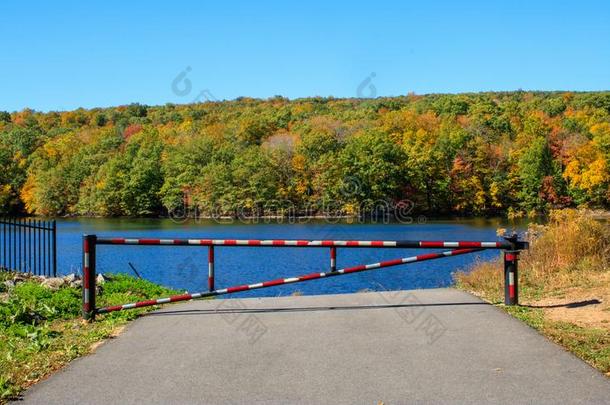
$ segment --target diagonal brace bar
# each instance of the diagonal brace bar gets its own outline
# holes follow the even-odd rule
[[[481,248],[473,249],[459,249],[435,253],[430,253],[380,262],[376,263],[345,268],[331,272],[313,273],[291,278],[286,278],[220,289],[208,292],[204,292],[178,295],[170,297],[101,308],[96,309],[96,313],[101,314],[128,309],[150,306],[174,302],[185,301],[258,289],[330,277],[373,270],[383,268],[459,255],[481,251]]]

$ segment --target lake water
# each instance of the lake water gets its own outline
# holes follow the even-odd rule
[[[522,230],[524,225],[512,225],[500,219],[478,219],[416,222],[412,224],[363,224],[329,223],[322,221],[309,221],[303,224],[285,224],[281,223],[261,224],[244,223],[220,224],[210,221],[191,221],[176,223],[168,219],[67,219],[58,221],[58,272],[64,274],[81,271],[82,234],[88,233],[100,236],[164,238],[271,239],[402,240],[467,240],[496,241],[496,230],[501,227]],[[466,268],[477,260],[490,260],[499,256],[500,252],[491,250],[472,254],[337,277],[240,293],[241,297],[289,295],[297,291],[305,295],[359,292],[364,289],[377,290],[389,290],[445,287],[452,284],[452,272]],[[130,261],[144,278],[174,288],[197,292],[207,290],[207,247],[107,246],[97,246],[97,271],[105,273],[131,273]],[[216,288],[220,288],[329,270],[329,248],[284,248],[216,247]],[[410,249],[344,249],[338,248],[337,268],[415,255],[430,250]]]

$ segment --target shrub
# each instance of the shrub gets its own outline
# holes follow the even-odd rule
[[[586,284],[589,278],[607,270],[610,259],[610,230],[606,224],[594,219],[590,214],[583,210],[566,209],[550,211],[548,223],[543,225],[529,225],[527,235],[530,245],[530,249],[521,253],[519,265],[519,276],[522,294],[532,294]],[[491,300],[500,299],[503,293],[503,280],[501,258],[495,262],[483,262],[476,264],[470,272],[460,272],[455,275],[456,282],[467,290],[483,292]]]

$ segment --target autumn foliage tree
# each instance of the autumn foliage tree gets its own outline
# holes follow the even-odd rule
[[[496,215],[509,211],[544,211],[554,207],[576,205],[610,208],[610,93],[515,92],[392,97],[365,100],[316,97],[292,100],[277,96],[266,100],[243,98],[232,101],[151,107],[138,104],[108,108],[42,113],[27,109],[14,113],[0,112],[0,207],[3,213],[28,213],[46,215],[155,216],[186,207],[201,214],[250,215],[280,213],[287,209],[322,215],[329,206],[335,214],[352,214],[363,207],[408,200],[417,212],[436,214]]]

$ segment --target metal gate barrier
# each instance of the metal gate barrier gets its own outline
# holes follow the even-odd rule
[[[328,240],[297,240],[219,239],[168,239],[101,237],[94,235],[83,235],[83,317],[88,320],[93,320],[97,314],[103,314],[117,311],[228,294],[301,282],[367,271],[477,252],[488,249],[504,250],[505,305],[518,305],[518,260],[520,251],[528,248],[528,243],[520,240],[514,235],[503,240],[486,242],[474,241],[414,241],[406,240],[384,241]],[[208,250],[208,291],[204,292],[177,295],[169,297],[100,308],[96,308],[96,254],[98,245],[133,246],[187,246],[196,247],[206,246]],[[307,248],[328,248],[330,252],[330,265],[328,271],[218,289],[214,285],[215,262],[214,253],[214,246],[231,247]],[[402,249],[447,248],[451,250],[418,255],[339,269],[336,269],[337,248],[389,248]]]

